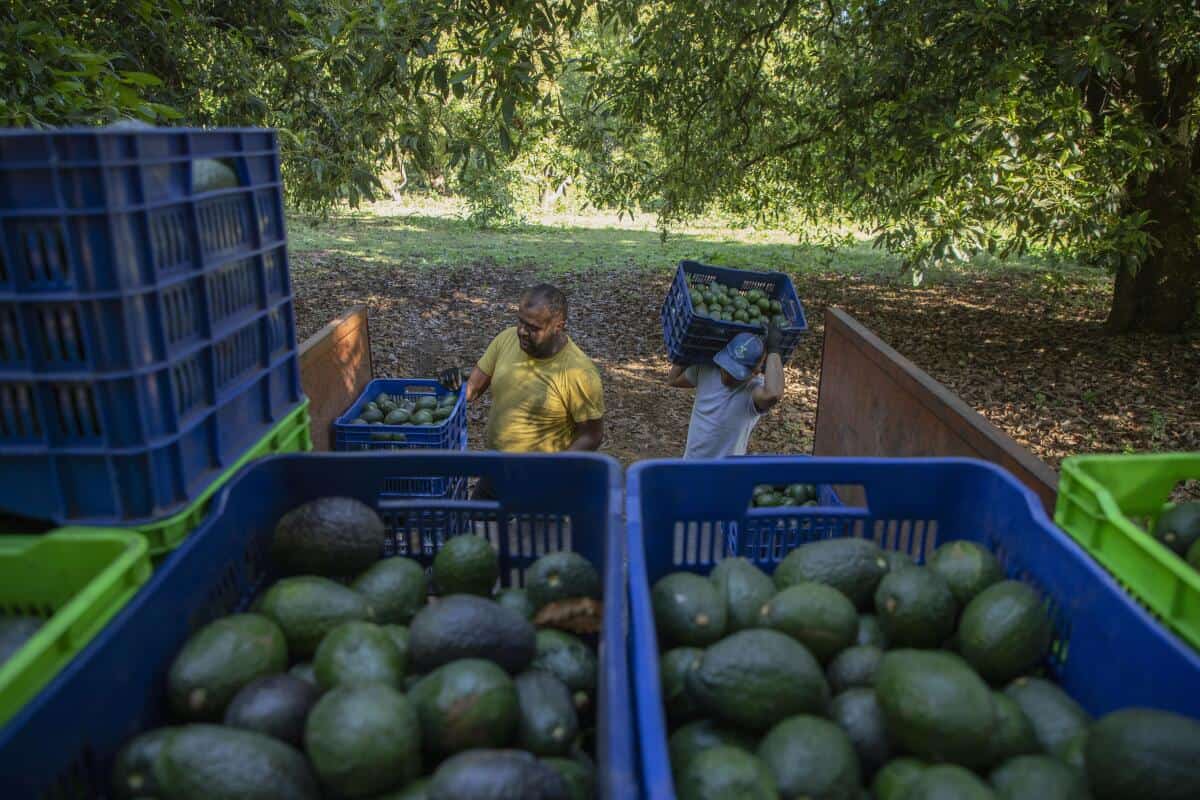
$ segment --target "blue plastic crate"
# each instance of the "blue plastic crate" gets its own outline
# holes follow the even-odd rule
[[[369,424],[351,424],[359,416],[364,406],[382,393],[391,395],[404,394],[411,396],[431,395],[439,399],[451,393],[437,381],[430,379],[373,379],[356,401],[334,424],[334,449],[340,451],[398,450],[417,449],[467,450],[468,436],[465,391],[460,392],[451,414],[439,424],[426,426]],[[464,491],[466,486],[456,486],[439,477],[399,479],[393,487],[393,495],[407,497],[453,497],[455,491]],[[384,438],[403,434],[404,441],[396,441]]]
[[[995,552],[1009,576],[1029,582],[1047,597],[1056,635],[1047,667],[1052,676],[1093,715],[1130,705],[1156,707],[1200,718],[1200,656],[1160,626],[1048,520],[1037,497],[1005,471],[989,463],[966,459],[868,459],[763,457],[714,461],[650,461],[637,464],[628,473],[626,506],[631,598],[631,672],[638,678],[634,688],[643,796],[656,800],[675,797],[669,762],[650,589],[652,582],[678,569],[707,574],[719,559],[731,553],[749,558],[769,573],[798,545],[817,539],[857,536],[873,540],[885,548],[905,551],[920,563],[941,542],[958,539],[974,540]],[[865,491],[865,504],[840,507],[747,509],[754,484],[771,482],[829,483],[837,486],[843,500]],[[713,535],[719,525],[732,529],[735,546],[729,549],[725,536]]]
[[[60,523],[132,525],[177,511],[301,401],[277,146],[275,131],[260,129],[91,128],[44,131],[0,130],[0,470],[18,477],[0,488],[0,510]],[[194,177],[213,167],[201,159],[223,163],[237,183],[193,185]]]
[[[624,800],[636,796],[632,738],[633,714],[628,677],[624,541],[621,531],[621,471],[615,460],[592,454],[541,455],[413,453],[350,453],[274,456],[249,464],[215,498],[210,516],[159,568],[148,584],[49,685],[0,731],[0,784],[12,798],[110,798],[109,769],[119,747],[136,733],[165,723],[165,671],[189,634],[216,617],[247,608],[256,594],[274,578],[268,547],[278,517],[301,503],[325,495],[352,496],[379,508],[392,536],[388,552],[404,553],[428,565],[437,547],[435,532],[452,517],[463,527],[484,531],[500,551],[502,584],[520,584],[524,569],[545,552],[570,548],[590,559],[602,571],[605,592],[604,633],[599,640],[600,673],[597,760],[600,797]],[[380,496],[390,478],[429,475],[490,478],[501,501],[387,499]]]
[[[740,295],[758,288],[771,298],[780,302],[789,324],[783,329],[782,358],[785,364],[808,328],[803,308],[790,277],[782,273],[752,271],[704,265],[697,262],[684,260],[680,263],[661,310],[661,317],[665,346],[671,362],[681,364],[707,364],[736,335],[741,332],[766,333],[762,327],[734,321],[721,321],[697,315],[691,302],[689,285],[694,288],[717,282],[735,286]]]

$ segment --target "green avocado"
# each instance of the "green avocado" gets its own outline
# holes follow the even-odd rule
[[[518,732],[517,741],[521,748],[540,756],[559,756],[566,755],[579,732],[579,719],[571,693],[563,682],[550,673],[535,669],[519,674],[515,680],[518,704]]]
[[[781,798],[769,769],[757,756],[735,747],[717,746],[698,753],[681,772],[676,786],[678,800],[776,800]]]
[[[858,800],[862,791],[860,768],[854,746],[844,730],[835,723],[813,716],[799,715],[781,721],[770,730],[758,745],[757,755],[769,770],[781,795],[787,798],[809,797],[827,800]]]
[[[321,795],[312,771],[300,751],[271,737],[259,733],[214,725],[192,724],[174,730],[166,736],[154,768],[161,795],[172,800],[319,800]]]
[[[1003,571],[996,557],[987,549],[970,541],[956,540],[940,545],[929,558],[927,567],[941,576],[949,586],[959,606],[963,607],[987,587],[1004,579]]]
[[[702,647],[715,642],[723,636],[726,626],[726,604],[711,581],[696,574],[685,572],[675,572],[662,578],[652,586],[652,600],[655,623],[659,635],[667,644],[676,645]]]
[[[490,598],[499,576],[499,563],[496,551],[485,537],[472,534],[464,534],[448,539],[435,556],[433,567],[433,575],[435,583],[442,594],[469,594]]]
[[[297,747],[301,747],[305,720],[310,710],[320,695],[320,689],[295,676],[286,674],[276,674],[262,677],[242,687],[226,708],[223,721],[226,726],[262,733]]]
[[[601,596],[601,582],[597,570],[587,559],[575,552],[563,551],[548,554],[538,559],[525,573],[525,589],[534,608],[538,610],[551,603],[568,599],[585,597],[599,600]]]
[[[1160,800],[1194,800],[1200,796],[1200,722],[1171,712],[1141,708],[1127,708],[1105,715],[1093,725],[1087,735],[1086,758],[1088,779],[1097,800],[1137,800],[1141,798]]]
[[[440,666],[463,658],[488,658],[514,674],[527,668],[536,655],[536,634],[533,624],[516,612],[485,598],[466,594],[447,596],[424,608],[415,615],[409,627],[410,668],[419,673],[427,673]]]
[[[933,648],[941,646],[954,632],[957,613],[957,606],[952,592],[943,577],[926,568],[914,567],[888,573],[879,583],[875,596],[876,613],[888,642],[894,647]]]
[[[805,582],[791,585],[774,596],[761,608],[759,625],[788,634],[805,646],[822,663],[828,663],[840,652],[853,644],[858,629],[858,619],[854,604],[841,592],[830,586],[813,582]]]
[[[381,627],[372,623],[352,621],[342,624],[330,631],[319,644],[313,659],[314,671],[320,687],[327,690],[339,686],[382,684],[398,689],[403,686],[404,664],[391,636]]]
[[[1051,757],[1043,755],[1021,755],[1007,761],[989,774],[989,781],[996,792],[997,800],[1025,800],[1030,797],[1039,800],[1091,800],[1086,780],[1082,774]]]
[[[1051,623],[1040,595],[1026,583],[1010,580],[993,584],[974,597],[963,611],[957,634],[958,650],[986,681],[1004,683],[1019,677],[1042,661],[1050,646],[1052,635]]]
[[[704,751],[719,746],[727,746],[739,748],[749,753],[753,753],[756,747],[755,738],[735,728],[721,727],[711,720],[706,719],[687,723],[681,726],[670,735],[668,742],[670,764],[674,773],[680,774],[695,756]]]
[[[517,734],[520,715],[518,691],[511,677],[495,663],[477,658],[469,658],[455,661],[437,668],[414,686],[409,694],[420,718],[423,745],[428,753],[442,757],[473,748],[505,747],[513,742]]]
[[[567,781],[559,771],[547,765],[528,752],[508,749],[476,749],[456,754],[439,765],[430,782],[429,800],[528,800],[571,800],[571,789]]]
[[[305,729],[305,749],[324,787],[336,795],[348,798],[364,798],[401,786],[421,775],[421,727],[416,710],[405,696],[389,686],[376,684],[359,686],[342,686],[329,691],[318,700],[308,716]]]
[[[688,690],[689,673],[698,668],[703,656],[703,649],[682,647],[670,650],[660,655],[659,668],[665,709],[669,720],[676,723],[695,718],[699,712],[699,706]]]
[[[888,562],[882,550],[871,541],[857,538],[841,538],[820,540],[807,543],[794,550],[779,564],[774,574],[775,583],[781,590],[798,583],[811,581],[829,585],[843,593],[859,610],[868,610],[880,581],[888,571]]]
[[[1003,692],[1018,705],[1032,725],[1039,745],[1044,752],[1056,756],[1068,742],[1086,730],[1091,722],[1091,718],[1078,703],[1056,685],[1044,679],[1031,677],[1023,677],[1013,681]]]
[[[727,616],[727,631],[731,632],[759,626],[761,609],[775,594],[777,590],[771,578],[745,558],[725,558],[714,567],[709,577],[716,587],[718,595],[725,601]]]
[[[835,696],[830,705],[830,717],[845,732],[853,746],[864,778],[870,778],[885,764],[890,756],[890,748],[883,713],[874,690],[866,687],[855,687]]]
[[[167,691],[171,710],[180,720],[220,720],[226,707],[241,688],[258,678],[287,670],[288,648],[282,629],[269,618],[256,614],[239,614],[215,620],[190,637],[176,656],[167,673]]]
[[[332,577],[356,575],[369,567],[382,557],[386,538],[386,531],[382,520],[372,508],[355,499],[346,497],[322,497],[299,506],[281,516],[276,526],[272,542],[272,557],[276,564],[288,574],[308,574]]]
[[[258,602],[259,612],[277,623],[287,640],[288,651],[293,658],[304,658],[312,655],[325,635],[344,622],[360,620],[369,622],[373,617],[373,610],[367,600],[359,593],[327,578],[311,576],[299,576],[280,580],[270,587]]]

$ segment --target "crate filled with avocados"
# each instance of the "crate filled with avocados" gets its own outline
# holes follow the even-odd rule
[[[742,522],[737,552],[710,566],[672,564],[663,524],[705,517],[714,509],[661,508],[670,486],[688,482],[695,497],[748,495],[753,468],[737,476],[722,468],[698,485],[695,472],[641,472],[634,466],[628,501],[645,529],[630,541],[634,624],[634,670],[644,672],[645,645],[656,642],[659,683],[638,694],[641,741],[659,740],[642,752],[648,796],[700,800],[729,797],[924,800],[928,798],[1169,799],[1200,798],[1200,701],[1174,702],[1200,687],[1200,663],[1162,632],[1124,629],[1153,622],[1110,587],[1084,580],[1087,566],[1032,505],[1025,489],[979,493],[978,502],[1008,502],[1018,513],[939,511],[936,492],[913,487],[952,483],[937,471],[895,471],[893,492],[877,480],[865,488],[871,511],[756,508]],[[917,558],[855,535],[888,518],[892,503],[910,520],[937,521],[937,546],[910,527],[906,543]],[[1121,679],[1118,659],[1156,665],[1190,690],[1153,694]],[[1057,681],[1072,660],[1097,656],[1096,663],[1071,663],[1070,680],[1089,697],[1111,693],[1093,715]],[[661,704],[664,731],[642,712],[642,702]],[[828,478],[838,484],[873,475],[878,466]],[[657,776],[645,760],[661,753],[670,764]],[[1048,549],[1065,561],[1045,564]],[[761,516],[778,512],[813,516]],[[803,476],[823,471],[816,463]]]
[[[358,399],[334,424],[336,450],[404,449],[420,447],[453,450],[466,449],[467,433],[465,397],[461,392],[451,392],[432,379],[376,379],[371,381]]]
[[[783,331],[782,354],[785,363],[807,328],[803,309],[790,278],[782,273],[752,271],[706,265],[691,261],[682,261],[679,266],[661,311],[665,345],[672,363],[706,363],[735,335],[742,332],[764,334],[768,323],[773,323]]]
[[[1079,456],[1063,460],[1054,520],[1154,613],[1191,645],[1200,651],[1200,500],[1195,500],[1195,486],[1200,485],[1200,453],[1162,453],[1152,454]],[[1194,490],[1188,494],[1189,481]]]
[[[316,485],[333,473],[335,490],[352,485],[382,486],[411,460],[413,473],[479,472],[478,458],[517,481],[544,482],[555,471],[602,495],[592,506],[599,510],[611,495],[607,458],[576,459],[524,469],[511,456],[405,455],[386,460],[352,456],[267,460],[244,472],[218,501],[216,521],[205,524],[173,559],[200,559],[215,535],[245,544],[245,552],[230,552],[228,568],[248,564],[238,601],[202,609],[175,646],[151,648],[161,664],[137,669],[155,676],[149,689],[156,707],[141,710],[149,726],[109,726],[126,731],[117,745],[92,796],[178,800],[240,798],[387,798],[463,800],[511,797],[579,800],[595,796],[600,687],[597,647],[602,628],[608,517],[580,508],[571,523],[574,548],[545,552],[557,535],[543,529],[541,548],[509,544],[507,530],[492,538],[475,532],[498,520],[494,510],[461,512],[474,517],[455,527],[426,520],[436,501],[374,505],[337,493],[293,503],[306,493],[302,488],[286,499],[273,498],[271,489]],[[176,573],[175,582],[190,585],[190,602],[229,592],[220,578],[208,587],[193,580],[197,574],[224,575],[194,563]],[[119,640],[89,668],[120,662]],[[0,763],[31,746],[11,748],[0,735]],[[229,512],[234,507],[248,512],[249,536]],[[75,686],[77,696],[92,696],[106,681],[93,675],[91,690]],[[132,640],[140,632],[126,628],[117,637]],[[441,540],[448,526],[465,532]],[[523,574],[521,588],[511,585],[517,571]],[[492,474],[502,498],[507,486]],[[437,468],[455,458],[453,471]]]

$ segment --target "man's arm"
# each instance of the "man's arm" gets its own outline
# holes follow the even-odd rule
[[[753,390],[752,397],[755,407],[760,413],[765,413],[775,406],[782,399],[784,392],[784,378],[781,358],[778,353],[770,353],[767,357],[764,372],[764,382]]]
[[[567,451],[594,451],[600,448],[603,441],[603,418],[576,423],[574,439],[568,447]]]
[[[688,368],[686,365],[672,364],[667,380],[669,385],[676,388],[695,388],[695,386],[688,378],[685,373]]]
[[[782,330],[772,322],[768,327],[765,339],[765,348],[767,353],[763,383],[753,390],[752,397],[756,410],[760,413],[765,413],[775,406],[783,397],[784,389],[784,380],[781,355],[782,347]]]
[[[471,371],[467,384],[466,399],[468,403],[472,402],[486,392],[490,384],[492,377],[476,366]]]

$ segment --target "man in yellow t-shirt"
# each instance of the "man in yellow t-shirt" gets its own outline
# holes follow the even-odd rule
[[[467,402],[471,402],[490,389],[493,401],[484,441],[489,449],[512,452],[551,452],[598,449],[603,440],[604,401],[600,376],[594,365],[566,333],[567,303],[564,293],[549,284],[540,284],[522,292],[515,327],[508,328],[495,337],[467,379]],[[452,391],[461,387],[463,371],[451,368],[439,378]]]

